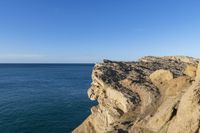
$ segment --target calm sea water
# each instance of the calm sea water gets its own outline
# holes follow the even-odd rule
[[[90,107],[96,103],[90,101],[87,96],[87,90],[90,85],[91,81],[91,74],[93,65],[89,64],[48,64],[0,64],[0,133],[66,133],[70,132],[82,122],[90,113]]]

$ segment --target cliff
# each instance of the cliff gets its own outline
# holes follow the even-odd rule
[[[88,95],[91,100],[98,100],[98,105],[91,108],[91,115],[78,127],[72,133],[199,133],[200,131],[200,68],[199,61],[195,58],[179,56],[157,57],[147,56],[149,57],[144,57],[135,62],[118,62],[106,60],[102,63],[96,64],[93,71],[92,77],[93,81],[88,91]]]

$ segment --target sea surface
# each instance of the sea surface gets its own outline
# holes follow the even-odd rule
[[[91,74],[94,64],[0,64],[0,133],[69,133],[76,127],[83,122],[83,121],[90,113],[90,107],[96,104],[88,99],[87,90],[90,86],[91,80]]]

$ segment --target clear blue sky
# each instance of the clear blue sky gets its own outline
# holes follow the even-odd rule
[[[156,55],[160,56],[167,55],[184,55],[200,57],[200,0],[0,0],[0,62],[53,62],[57,63],[80,62],[98,62],[105,58],[115,60],[134,60],[140,56],[149,55]]]

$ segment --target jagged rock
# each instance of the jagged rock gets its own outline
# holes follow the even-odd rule
[[[88,95],[91,100],[97,100],[99,104],[91,108],[91,115],[78,127],[72,133],[195,133],[199,132],[200,124],[200,66],[197,68],[199,60],[191,57],[177,56],[158,57],[148,56],[142,58],[135,62],[119,62],[106,60],[102,63],[96,64],[92,74],[93,83],[88,91]]]
[[[182,97],[180,102],[176,117],[174,119],[170,124],[168,129],[168,133],[196,133],[200,131],[200,78],[199,80],[200,72],[200,68],[199,66],[196,80],[192,85],[185,93]]]

